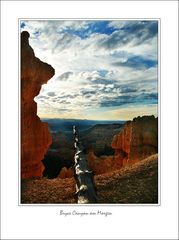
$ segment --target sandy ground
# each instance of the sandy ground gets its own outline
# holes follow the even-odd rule
[[[117,203],[126,204],[149,203],[149,204],[158,202],[158,155],[156,154],[140,162],[135,164],[113,172],[95,176],[95,182],[97,189],[98,203],[103,204]],[[74,178],[63,179],[57,178],[53,179],[41,178],[30,179],[22,180],[21,187],[21,203],[24,204],[64,204],[76,204],[75,193],[75,182]]]

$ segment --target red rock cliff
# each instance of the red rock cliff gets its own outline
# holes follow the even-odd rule
[[[28,32],[22,32],[21,35],[21,177],[25,178],[37,176],[41,176],[44,168],[41,161],[44,157],[44,155],[52,141],[50,132],[49,131],[47,123],[42,123],[37,115],[37,104],[34,100],[34,97],[38,95],[40,91],[42,84],[45,84],[54,74],[54,69],[49,65],[36,58],[33,49],[29,45],[29,36],[30,36]]]
[[[115,161],[122,166],[126,164],[132,164],[141,160],[153,154],[158,152],[158,119],[153,116],[144,116],[142,117],[138,117],[133,119],[133,121],[130,121],[125,124],[123,128],[118,135],[115,135],[112,142],[112,148],[115,149]]]

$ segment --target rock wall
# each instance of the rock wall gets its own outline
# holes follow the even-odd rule
[[[44,155],[52,141],[50,132],[49,131],[47,123],[42,123],[37,115],[37,104],[34,100],[34,97],[38,95],[40,91],[42,84],[45,84],[54,74],[54,69],[48,64],[43,62],[37,58],[36,58],[33,50],[29,44],[29,33],[25,31],[21,33],[21,177],[26,178],[38,176],[41,176],[44,168],[41,161],[44,157]]]
[[[119,133],[120,134],[115,135],[112,142],[112,148],[115,149],[115,160],[121,167],[127,164],[132,164],[141,160],[149,156],[158,152],[158,119],[153,116],[145,116],[141,117],[138,117],[133,119],[133,121],[130,121],[125,124],[123,128]]]

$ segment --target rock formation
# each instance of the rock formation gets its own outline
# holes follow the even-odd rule
[[[58,176],[58,178],[65,179],[66,178],[67,168],[65,167],[63,167],[60,172]]]
[[[119,168],[118,164],[115,161],[114,156],[99,156],[101,157],[96,156],[93,150],[90,150],[87,155],[87,158],[90,169],[92,169],[95,175],[103,174],[104,173],[113,171]]]
[[[74,172],[72,168],[67,169],[66,167],[63,167],[60,172],[58,176],[56,177],[58,178],[65,179],[66,178],[70,178],[74,177]]]
[[[33,50],[29,44],[29,33],[25,31],[21,33],[21,177],[25,178],[37,176],[41,176],[44,168],[41,161],[44,157],[44,155],[52,141],[51,138],[47,123],[42,123],[37,115],[37,104],[34,100],[34,97],[38,95],[40,91],[42,84],[45,84],[54,74],[54,69],[49,65],[36,58]]]
[[[125,124],[123,128],[119,133],[120,134],[115,135],[112,142],[112,148],[115,149],[115,160],[121,167],[127,164],[132,164],[141,160],[149,156],[158,152],[158,119],[153,116],[145,116],[141,117],[138,117],[133,119],[133,121],[129,121]]]

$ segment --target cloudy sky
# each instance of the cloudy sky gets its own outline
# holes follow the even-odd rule
[[[50,64],[55,68],[55,75],[47,84],[43,85],[40,94],[34,99],[38,104],[38,115],[41,117],[58,118],[68,118],[110,120],[127,120],[137,116],[157,114],[158,91],[157,87],[158,81],[157,71],[158,67],[157,49],[158,41],[158,21],[114,20],[115,21],[104,20],[93,21],[75,20],[70,20],[66,21],[58,20],[20,20],[21,31],[27,30],[31,36],[29,41],[37,57]]]

